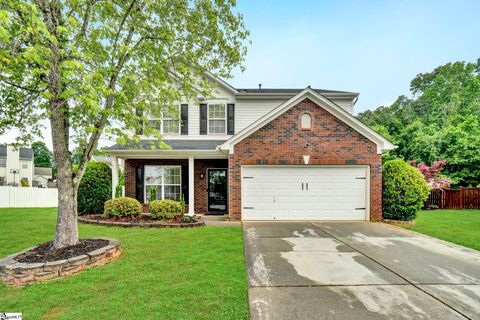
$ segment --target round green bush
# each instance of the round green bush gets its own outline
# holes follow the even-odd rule
[[[104,208],[104,203],[112,197],[112,178],[110,166],[104,162],[90,162],[87,166],[85,173],[79,185],[77,197],[77,209],[79,214],[91,214],[102,213]]]
[[[106,201],[104,207],[104,211],[103,215],[106,217],[110,217],[117,218],[121,217],[138,216],[142,213],[142,206],[138,200],[132,198],[126,197],[121,197]]]
[[[415,219],[418,213],[424,204],[429,194],[429,188],[422,173],[416,168],[401,160],[392,160],[386,162],[383,167],[383,218],[388,219],[407,221]]]
[[[180,202],[172,200],[155,200],[149,203],[149,210],[152,218],[156,219],[169,220],[179,217],[183,215],[183,208]]]

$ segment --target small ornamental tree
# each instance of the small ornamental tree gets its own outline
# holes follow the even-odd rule
[[[383,218],[390,219],[408,221],[415,219],[417,214],[428,197],[429,193],[429,188],[421,172],[417,169],[402,160],[392,160],[386,162],[383,166]]]
[[[170,110],[183,98],[193,100],[200,96],[209,97],[212,92],[211,74],[221,77],[229,77],[233,68],[242,65],[246,51],[245,42],[249,32],[245,29],[242,15],[234,12],[235,0],[117,0],[13,0],[0,2],[0,135],[12,128],[18,128],[22,142],[28,142],[42,131],[41,120],[48,120],[51,126],[54,161],[57,168],[58,194],[58,217],[53,249],[78,244],[76,194],[88,163],[102,135],[124,144],[139,140],[138,133],[147,114],[157,115]],[[73,174],[72,155],[74,145],[80,146],[77,173]],[[161,139],[159,131],[148,125],[142,133]]]
[[[447,163],[448,162],[444,160],[440,160],[432,162],[430,167],[426,165],[426,164],[422,162],[418,164],[414,160],[409,162],[410,164],[418,169],[424,176],[427,183],[431,190],[438,190],[449,189],[452,182],[449,178],[441,177],[441,172]]]

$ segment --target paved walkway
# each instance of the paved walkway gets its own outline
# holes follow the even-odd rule
[[[243,227],[249,286],[250,319],[480,319],[480,252],[381,223],[354,222],[247,222]]]

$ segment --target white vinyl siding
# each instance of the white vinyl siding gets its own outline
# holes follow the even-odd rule
[[[277,107],[281,104],[287,100],[283,99],[242,99],[236,101],[235,110],[235,132],[238,133],[246,127]]]

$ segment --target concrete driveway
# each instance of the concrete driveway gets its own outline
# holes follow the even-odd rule
[[[249,286],[250,319],[480,319],[480,252],[381,223],[356,222],[245,222],[243,227]]]

